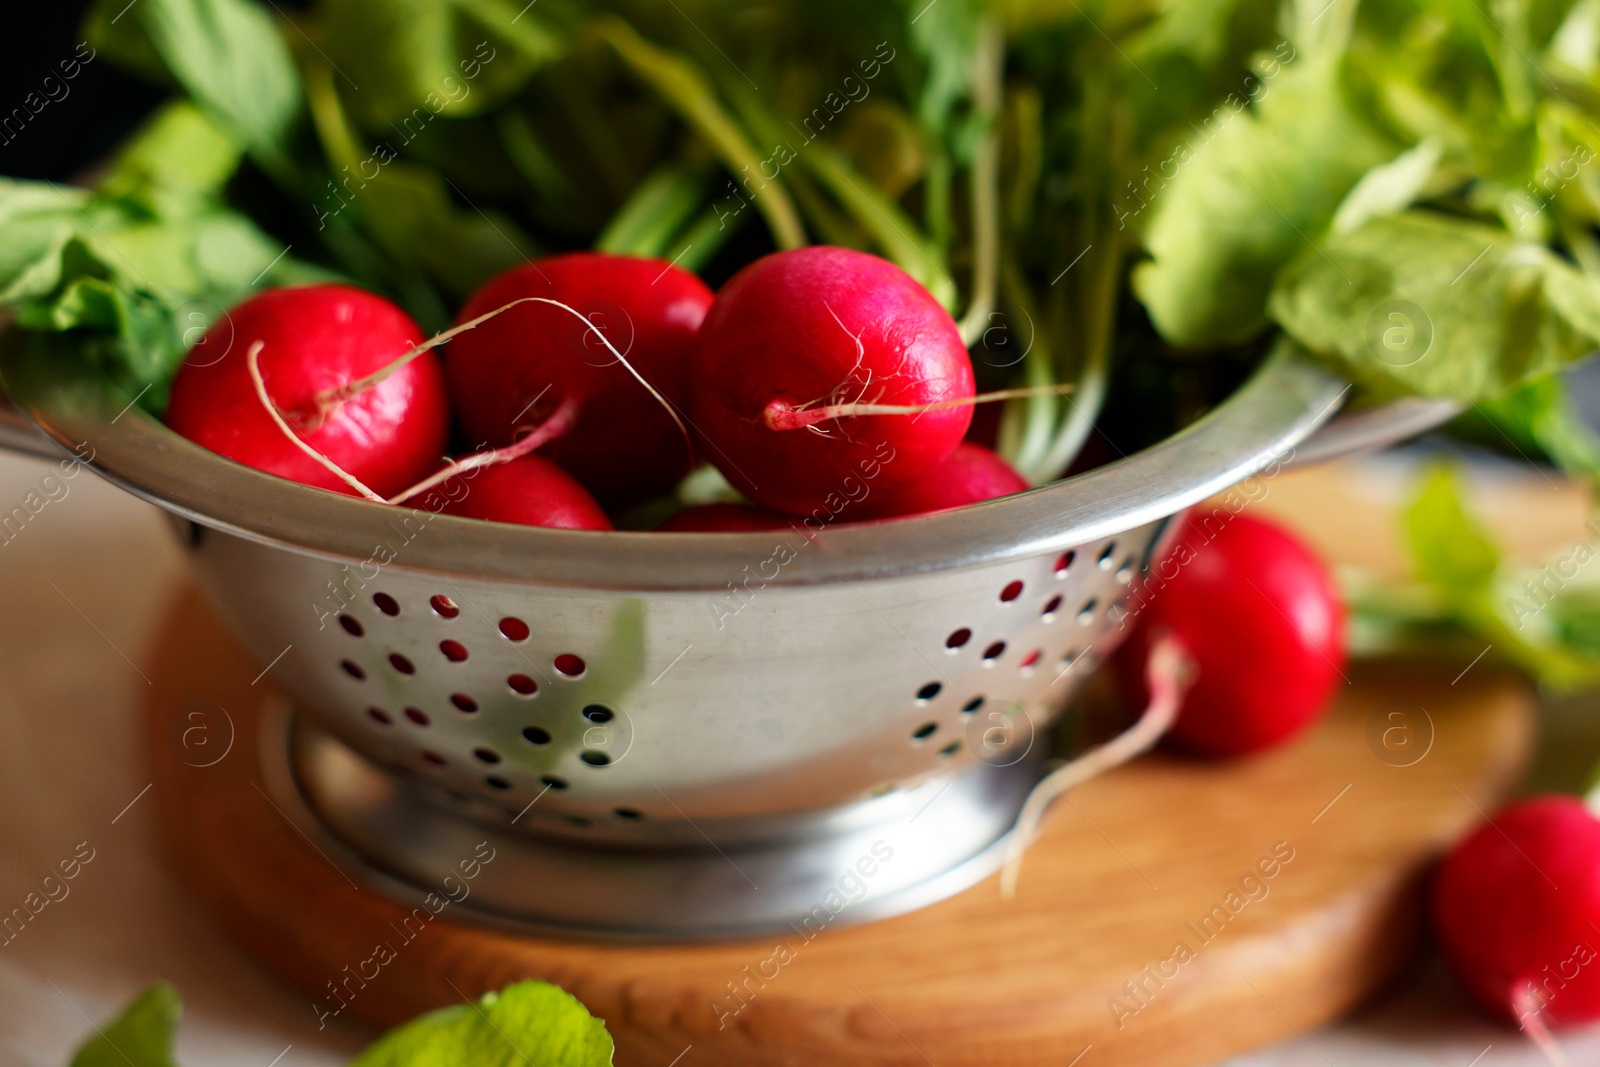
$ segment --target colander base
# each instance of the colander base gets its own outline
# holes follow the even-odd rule
[[[779,843],[650,849],[611,847],[533,836],[451,812],[423,784],[402,780],[376,766],[306,716],[284,709],[263,719],[262,772],[275,802],[327,836],[322,845],[384,896],[410,907],[450,908],[453,920],[593,937],[680,940],[750,937],[780,931],[808,933],[913,911],[968,888],[998,870],[1018,810],[1040,771],[1041,757],[1030,757],[1008,768],[982,764],[923,782],[910,791],[912,814],[860,826],[841,818],[846,830]]]

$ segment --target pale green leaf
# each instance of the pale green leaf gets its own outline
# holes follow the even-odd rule
[[[1207,119],[1196,138],[1173,157],[1177,174],[1154,201],[1144,239],[1152,259],[1135,269],[1134,286],[1163,337],[1181,346],[1211,346],[1246,341],[1266,328],[1266,301],[1279,269],[1321,237],[1348,191],[1372,167],[1392,157],[1394,150],[1351,109],[1337,64],[1325,61],[1286,66],[1253,109],[1222,107]]]
[[[591,1016],[579,1001],[552,984],[526,981],[486,994],[474,1003],[464,1003],[427,1014],[387,1033],[352,1062],[351,1067],[606,1067],[612,1063],[613,1043],[602,1022]]]
[[[1442,142],[1429,138],[1404,151],[1390,161],[1376,166],[1363,175],[1340,205],[1333,218],[1331,233],[1341,236],[1350,233],[1371,219],[1399,214],[1412,206],[1436,172],[1442,155]]]
[[[1542,246],[1518,243],[1502,229],[1430,212],[1416,211],[1371,221],[1354,232],[1305,250],[1280,276],[1271,296],[1271,315],[1294,339],[1333,362],[1340,371],[1379,394],[1421,394],[1470,402],[1501,395],[1525,380],[1554,372],[1591,351],[1600,337],[1600,288]]]
[[[81,1046],[71,1061],[71,1067],[175,1067],[173,1049],[182,1005],[177,990],[165,983],[157,983],[148,987],[114,1020],[96,1028],[96,1033]]]

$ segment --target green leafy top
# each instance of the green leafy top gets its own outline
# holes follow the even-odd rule
[[[1550,567],[1522,566],[1509,561],[1468,506],[1466,489],[1456,468],[1441,463],[1424,468],[1401,519],[1413,577],[1407,582],[1350,571],[1342,577],[1353,615],[1353,648],[1364,653],[1458,650],[1464,662],[1484,653],[1518,666],[1543,685],[1560,691],[1600,684],[1600,571],[1590,563],[1600,552],[1592,524],[1586,537],[1556,553],[1556,580]]]
[[[182,1009],[181,999],[176,989],[167,983],[157,982],[148,987],[114,1020],[98,1028],[73,1057],[70,1067],[175,1067],[174,1051],[177,1028]]]
[[[1036,396],[1006,406],[1000,447],[1032,481],[1056,478],[1080,450],[1113,390],[1141,389],[1129,421],[1154,421],[1145,395],[1209,362],[1219,382],[1285,337],[1377,395],[1424,394],[1472,402],[1478,418],[1515,420],[1529,409],[1499,402],[1589,352],[1600,335],[1600,15],[1589,0],[1480,4],[1418,0],[863,0],[675,0],[320,0],[290,15],[255,0],[139,0],[96,0],[85,33],[108,58],[175,88],[179,97],[90,194],[14,184],[0,210],[20,221],[0,234],[0,294],[50,361],[97,369],[155,411],[192,327],[258,287],[309,277],[307,264],[397,297],[427,329],[443,327],[468,292],[504,268],[554,250],[592,247],[674,260],[720,281],[761,252],[815,241],[872,250],[896,262],[953,311],[975,355],[984,388],[1074,382],[1073,397]],[[1546,416],[1539,427],[1502,427],[1567,461],[1592,455]],[[1215,398],[1199,390],[1172,410],[1193,413]],[[31,205],[72,201],[76,215]]]
[[[471,1002],[429,1013],[388,1032],[353,1061],[351,1067],[512,1067],[610,1067],[614,1046],[601,1021],[592,1017],[578,1001],[554,985],[525,980]],[[74,1056],[70,1067],[176,1067],[173,1052],[181,1004],[177,991],[165,983],[155,983],[140,994],[118,1018],[98,1029]]]
[[[591,1016],[577,1000],[554,985],[527,980],[484,995],[476,1003],[462,1004],[430,1013],[387,1033],[352,1062],[352,1067],[443,1067],[466,1063],[482,1067],[604,1067],[612,1062],[613,1044],[602,1023]]]

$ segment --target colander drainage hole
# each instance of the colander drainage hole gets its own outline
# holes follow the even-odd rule
[[[530,627],[521,619],[509,616],[501,619],[497,626],[504,637],[513,642],[521,642],[527,640],[531,632]]]
[[[407,675],[411,675],[415,673],[415,665],[406,657],[398,653],[393,653],[388,658],[393,669],[402,674]]]
[[[338,616],[338,620],[342,628],[351,635],[358,638],[364,636],[364,628],[360,622],[354,618],[348,615],[342,614]]]
[[[938,724],[934,722],[928,722],[914,730],[911,735],[912,739],[916,741],[922,741],[932,736],[938,729]]]
[[[365,670],[353,661],[348,659],[341,661],[340,665],[344,672],[352,678],[359,681],[365,680],[366,676]]]
[[[474,756],[479,760],[484,763],[492,765],[500,763],[502,759],[499,753],[486,747],[479,747],[474,749]]]
[[[1058,578],[1064,578],[1076,559],[1076,551],[1068,551],[1058,558],[1055,564],[1054,569],[1055,573]]]
[[[1013,580],[1004,587],[1000,594],[1000,601],[1009,603],[1017,600],[1021,595],[1024,589],[1024,583],[1019,580]]]
[[[366,712],[373,720],[382,725],[388,726],[393,724],[393,718],[387,712],[380,708],[376,707],[369,707]]]
[[[952,757],[959,753],[962,747],[962,742],[958,740],[950,743],[939,750],[938,755],[944,758]]]
[[[506,779],[500,776],[490,775],[484,779],[485,783],[493,789],[504,791],[512,788],[511,783]]]
[[[1051,597],[1046,603],[1041,611],[1041,616],[1045,622],[1053,621],[1063,602],[1063,598],[1059,595]]]
[[[985,649],[983,655],[983,661],[985,666],[992,666],[1004,653],[1007,647],[1005,641],[996,641]]]
[[[1104,570],[1109,570],[1113,568],[1117,546],[1115,542],[1109,542],[1104,548],[1097,559],[1098,566]]]
[[[568,789],[568,783],[563,779],[559,777],[551,775],[545,775],[540,778],[540,782],[550,789],[558,791]]]
[[[610,756],[603,752],[595,750],[586,750],[580,754],[580,759],[589,766],[598,768],[607,766],[612,762]]]
[[[984,703],[986,698],[980,694],[970,699],[961,709],[961,715],[970,715],[976,712]]]
[[[1025,674],[1031,674],[1034,669],[1042,657],[1042,650],[1036,649],[1026,655],[1019,664],[1019,669]]]
[[[602,724],[610,722],[615,716],[611,709],[603,705],[592,704],[585,707],[582,711],[583,717],[591,723]]]
[[[935,681],[926,684],[919,689],[916,694],[916,699],[919,704],[926,704],[936,698],[942,690],[942,683]]]
[[[1136,564],[1134,556],[1129,556],[1123,562],[1115,574],[1115,578],[1118,583],[1126,585],[1132,581]]]
[[[507,678],[508,687],[515,693],[521,696],[531,696],[536,693],[538,687],[536,681],[528,675],[522,674],[513,674]]]
[[[460,609],[450,597],[441,594],[431,597],[429,603],[434,612],[441,617],[448,619],[453,619],[460,615]]]
[[[1084,603],[1077,616],[1077,620],[1080,625],[1089,626],[1094,620],[1096,611],[1099,605],[1098,599],[1092,596]]]
[[[413,707],[409,707],[403,710],[405,717],[416,725],[425,727],[430,725],[431,720],[428,715],[418,708]]]
[[[480,709],[476,700],[470,696],[460,693],[455,693],[449,698],[451,703],[460,711],[466,713],[475,713]]]
[[[614,810],[614,813],[617,817],[625,820],[634,821],[642,820],[644,817],[643,813],[636,809],[622,807]]]
[[[428,750],[423,750],[420,754],[421,758],[426,762],[432,765],[441,767],[445,766],[447,762],[443,756],[435,752]]]
[[[570,825],[580,828],[586,828],[592,825],[591,820],[586,817],[574,815],[568,815],[564,817],[566,822]]]
[[[544,746],[551,743],[552,737],[548,731],[538,727],[531,726],[522,730],[522,735],[529,743],[539,746]]]
[[[386,593],[379,592],[373,595],[373,602],[383,614],[391,617],[398,616],[401,608],[395,598]]]
[[[567,653],[558,655],[554,662],[555,669],[564,676],[575,678],[582,676],[586,670],[586,663],[582,658],[574,654]]]
[[[972,636],[972,631],[968,628],[963,627],[956,630],[947,637],[945,645],[948,650],[953,652],[967,644]]]
[[[469,657],[468,650],[462,643],[453,639],[447,639],[439,643],[440,652],[450,661],[456,663],[465,662]]]

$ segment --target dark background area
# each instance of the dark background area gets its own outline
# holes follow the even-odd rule
[[[73,57],[83,39],[79,27],[87,0],[47,0],[42,3],[14,4],[5,34],[0,34],[0,119],[19,108],[29,117],[25,126],[0,132],[0,175],[34,179],[69,180],[106,156],[126,132],[164,97],[161,89],[123,74],[101,55],[84,65],[71,81],[62,80],[60,63]],[[66,86],[66,95],[33,114],[24,103],[30,93],[38,94],[35,101],[48,99],[42,84],[52,75]],[[56,97],[63,91],[51,84]]]

